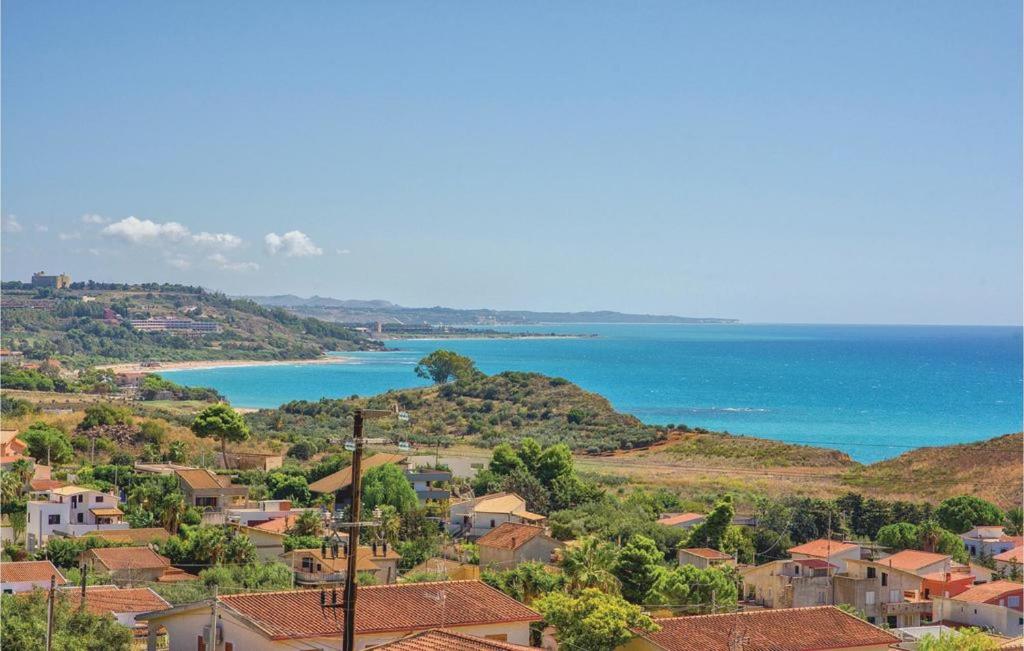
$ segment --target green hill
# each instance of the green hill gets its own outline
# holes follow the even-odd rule
[[[305,359],[317,357],[327,351],[373,349],[382,346],[353,329],[307,317],[300,317],[279,308],[267,308],[248,300],[235,299],[197,287],[162,284],[128,285],[92,283],[77,283],[67,290],[34,290],[19,282],[3,283],[3,300],[0,321],[3,348],[24,352],[27,357],[38,359],[56,356],[79,366],[114,362],[246,359],[250,360]],[[218,332],[187,334],[165,332],[143,332],[129,325],[129,319],[146,319],[152,317],[173,317],[214,324]]]

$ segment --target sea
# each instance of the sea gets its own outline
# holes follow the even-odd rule
[[[436,349],[445,348],[473,358],[480,369],[488,374],[508,370],[531,371],[565,378],[608,399],[614,407],[651,424],[678,424],[837,449],[864,463],[879,461],[919,447],[969,442],[1022,430],[1022,331],[1021,327],[720,324],[679,325],[562,324],[501,328],[497,330],[585,336],[550,338],[413,339],[388,341],[389,352],[340,352],[350,364],[227,367],[161,373],[169,379],[187,385],[215,387],[236,406],[275,407],[290,400],[368,396],[391,389],[426,385],[413,371],[417,360]]]

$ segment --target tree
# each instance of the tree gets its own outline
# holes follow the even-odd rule
[[[1012,536],[1017,536],[1024,533],[1024,509],[1017,507],[1007,511],[1004,525],[1005,533]]]
[[[943,528],[934,521],[928,521],[918,525],[907,523],[898,523],[881,527],[876,540],[880,545],[896,549],[913,549],[949,555],[957,562],[964,563],[969,562],[969,556],[961,538],[955,534]]]
[[[52,646],[55,651],[130,651],[132,643],[132,631],[121,625],[110,615],[95,615],[84,609],[72,607],[68,593],[58,592],[53,611],[53,635]],[[47,621],[47,599],[45,591],[40,590],[25,594],[13,595],[3,594],[0,604],[4,616],[0,622],[0,634],[5,648],[16,649],[38,649],[46,635]]]
[[[481,373],[476,368],[473,360],[450,350],[436,350],[420,360],[415,368],[415,372],[419,377],[432,380],[436,384],[444,384],[453,379],[458,380],[469,379]]]
[[[878,544],[882,546],[899,550],[915,548],[918,542],[918,529],[916,525],[910,523],[902,522],[887,525],[880,528],[875,539]]]
[[[266,476],[266,485],[273,499],[288,499],[301,504],[305,504],[309,502],[311,495],[305,476],[278,472],[273,472]]]
[[[528,471],[533,472],[537,470],[540,458],[543,451],[539,443],[534,439],[530,437],[526,437],[521,440],[519,446],[518,455]]]
[[[513,447],[507,443],[503,443],[496,446],[493,451],[491,460],[488,467],[494,474],[504,476],[518,470],[525,470],[527,469],[522,459]]]
[[[125,407],[116,407],[108,403],[96,403],[85,408],[85,416],[78,426],[78,429],[83,431],[100,426],[111,426],[116,425],[131,424],[133,420],[129,409]]]
[[[519,468],[504,477],[501,486],[501,491],[514,493],[525,499],[527,510],[545,515],[549,509],[548,493],[543,484],[532,474],[524,468]]]
[[[501,571],[484,569],[481,576],[483,581],[519,601],[529,604],[537,598],[547,593],[561,589],[564,582],[564,576],[550,572],[544,564],[536,561],[529,561],[520,564],[512,569]]]
[[[968,628],[942,632],[938,636],[928,634],[922,637],[917,644],[918,651],[994,651],[1000,648],[997,642],[978,628]]]
[[[739,563],[748,564],[754,564],[755,548],[754,543],[750,535],[744,527],[734,525],[730,525],[723,536],[720,543],[719,550],[736,557]]]
[[[988,525],[1000,525],[1004,519],[1004,514],[997,506],[978,497],[967,495],[962,495],[953,498],[949,498],[940,503],[935,513],[936,518],[941,526],[957,534],[965,533],[975,526]]]
[[[34,458],[37,462],[48,465],[55,463],[68,463],[74,458],[74,454],[69,437],[61,430],[40,421],[33,424],[23,433],[19,437],[27,446],[28,455]]]
[[[621,586],[622,595],[628,602],[641,604],[657,578],[662,564],[663,556],[652,539],[637,534],[629,542],[619,553],[613,571]]]
[[[536,471],[536,475],[546,487],[550,487],[556,479],[575,473],[571,452],[566,444],[557,444],[545,448],[538,459]]]
[[[417,495],[402,470],[396,464],[386,463],[371,468],[364,474],[362,484],[362,497],[363,507],[369,514],[377,505],[389,505],[395,508],[400,515],[415,510],[418,505]]]
[[[316,511],[303,511],[300,515],[296,517],[288,533],[292,535],[303,536],[320,536],[323,531],[323,520],[320,513]]]
[[[736,605],[738,598],[737,583],[729,571],[720,567],[710,567],[702,570],[690,564],[671,568],[661,568],[651,589],[646,596],[646,603],[653,605],[686,606],[685,614],[696,614],[713,612],[723,607],[727,609]]]
[[[561,566],[566,577],[567,587],[572,593],[587,588],[596,588],[605,592],[618,593],[620,588],[619,581],[614,572],[617,560],[617,552],[614,546],[591,536],[581,540],[579,545],[565,549]]]
[[[691,533],[687,542],[688,547],[706,547],[714,549],[720,549],[723,537],[731,524],[734,516],[734,509],[731,496],[726,494],[718,503],[704,521],[691,529]]]
[[[243,442],[249,438],[250,431],[243,417],[225,403],[217,403],[206,408],[197,415],[191,425],[192,433],[201,438],[218,438],[221,443],[224,467],[228,468],[226,445],[228,441],[235,443]]]
[[[577,597],[561,592],[551,592],[533,601],[533,607],[541,613],[547,623],[556,627],[556,637],[559,643],[570,649],[586,649],[590,651],[613,651],[633,638],[640,631],[656,631],[660,627],[638,606],[632,605],[619,596],[605,593],[597,589],[584,589]]]

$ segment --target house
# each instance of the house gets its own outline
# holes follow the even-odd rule
[[[413,634],[399,640],[372,647],[372,651],[513,651],[529,651],[536,648],[456,632],[448,630],[434,629]]]
[[[924,598],[931,598],[935,596],[954,596],[971,588],[975,583],[975,577],[970,573],[954,567],[952,571],[927,573],[922,576],[922,590]]]
[[[834,651],[878,651],[887,650],[900,639],[888,632],[846,613],[833,605],[809,608],[775,609],[655,619],[661,630],[651,633],[643,633],[626,644],[619,647],[619,651],[764,651],[818,651],[825,648]]]
[[[171,607],[169,603],[149,588],[120,588],[108,586],[88,586],[84,595],[78,587],[60,590],[59,597],[66,599],[72,610],[77,610],[83,603],[87,611],[95,615],[104,615],[111,614],[118,623],[133,630],[137,637],[143,637],[147,634],[146,626],[134,619],[139,614],[164,610]]]
[[[1024,634],[1024,612],[1022,612],[1022,600],[1024,600],[1024,585],[1015,581],[1000,580],[976,586],[955,596],[947,597],[934,597],[934,617],[936,621],[949,625],[972,626],[990,630],[1005,636],[1015,637]]]
[[[1017,546],[992,557],[998,571],[1008,576],[1021,574],[1022,564],[1024,564],[1024,546]]]
[[[79,562],[93,572],[109,574],[112,582],[120,586],[160,581],[193,579],[196,577],[172,571],[169,559],[146,547],[109,547],[88,549],[79,555]]]
[[[403,638],[418,632],[439,628],[452,632],[522,645],[529,645],[531,624],[541,620],[540,615],[519,602],[479,581],[453,581],[359,587],[354,638],[357,651]],[[344,619],[339,612],[321,610],[319,590],[296,590],[267,593],[217,596],[218,648],[227,651],[252,651],[298,649],[340,650]],[[136,619],[148,622],[150,627],[149,651],[156,650],[156,630],[162,626],[169,635],[169,651],[195,651],[211,620],[211,603],[204,601],[182,605],[163,611],[139,615]]]
[[[669,527],[687,530],[705,521],[706,515],[689,512],[691,513],[673,514],[669,514],[657,520],[657,524]]]
[[[278,561],[280,556],[285,552],[284,542],[287,535],[286,531],[292,518],[280,518],[253,526],[244,525],[237,523],[230,523],[236,530],[247,537],[255,546],[257,555],[261,561]]]
[[[465,563],[440,557],[436,557],[424,561],[408,570],[405,574],[417,574],[426,573],[436,575],[439,580],[468,580],[480,578],[480,566],[476,564]]]
[[[466,535],[472,537],[482,536],[503,523],[508,522],[524,524],[542,525],[546,519],[543,516],[526,511],[526,501],[516,494],[503,492],[486,495],[451,505],[449,509],[449,526],[453,535]]]
[[[850,559],[861,559],[861,548],[859,544],[825,539],[818,539],[790,548],[788,552],[793,560],[819,559],[824,560],[836,566],[839,573],[846,572],[846,561]]]
[[[280,454],[273,454],[242,452],[228,452],[227,457],[228,469],[247,470],[254,469],[268,472],[283,466],[284,456]],[[223,465],[223,455],[218,455],[215,462],[220,466]]]
[[[82,538],[95,538],[103,540],[114,545],[149,546],[165,541],[171,536],[170,532],[161,527],[138,528],[113,530],[102,530],[87,532]]]
[[[413,469],[407,468],[405,472],[420,502],[438,501],[450,499],[451,494],[446,486],[452,481],[452,475],[451,471],[426,467]]]
[[[311,483],[308,488],[312,493],[323,494],[334,494],[336,504],[349,504],[351,499],[352,468],[349,466]],[[398,465],[404,469],[406,462],[406,457],[402,455],[379,453],[361,459],[361,475],[365,476],[366,471],[374,467],[390,463]]]
[[[236,486],[232,484],[230,477],[216,474],[207,469],[179,469],[174,471],[178,478],[180,489],[184,495],[186,504],[214,511],[222,511],[231,507],[244,507],[248,491],[248,486]]]
[[[27,547],[30,551],[44,544],[53,535],[76,537],[91,531],[129,529],[129,524],[122,521],[123,513],[119,508],[119,497],[98,490],[71,485],[58,487],[34,493],[39,498],[27,501],[26,528]]]
[[[834,604],[832,585],[832,579],[838,567],[821,559],[794,559],[773,561],[757,566],[744,569],[740,572],[743,583],[742,594],[748,602],[770,608],[798,608]]]
[[[915,550],[904,550],[885,558],[873,561],[847,559],[848,571],[834,576],[834,604],[846,603],[864,612],[869,623],[884,623],[891,628],[913,627],[932,620],[932,601],[924,593],[925,576],[952,571],[953,567],[951,556]],[[952,587],[938,587],[943,591],[952,590]]]
[[[320,512],[318,508],[292,508],[291,500],[259,500],[254,507],[248,505],[228,507],[225,511],[227,523],[237,523],[252,526],[278,519],[285,519],[294,520],[295,516],[307,511]]]
[[[705,569],[709,567],[721,565],[727,565],[736,566],[736,561],[733,556],[717,550],[708,548],[682,548],[676,551],[679,565],[692,565],[701,569]]]
[[[974,578],[976,584],[985,583],[991,581],[996,578],[995,571],[990,568],[983,566],[973,561],[969,563],[969,572]]]
[[[278,559],[292,568],[295,575],[296,583],[303,585],[326,585],[343,583],[347,572],[348,557],[343,546],[335,557],[331,549],[298,549],[282,554]],[[379,584],[394,584],[398,576],[398,566],[401,556],[392,549],[374,544],[370,546],[360,546],[357,551],[356,564],[357,573],[372,573]]]
[[[1017,547],[1024,545],[1024,536],[1010,536],[1006,534],[1002,526],[977,526],[960,535],[971,557],[976,558],[997,555]]]
[[[49,589],[51,577],[56,577],[56,585],[61,586],[67,583],[66,579],[49,560],[45,561],[0,562],[0,590],[4,594],[14,594],[31,591],[35,589]]]
[[[495,566],[501,569],[511,569],[526,561],[552,562],[552,554],[563,546],[561,542],[547,535],[543,527],[509,522],[505,522],[476,540],[481,567]]]
[[[26,454],[27,446],[24,442],[17,438],[18,430],[0,430],[0,468],[7,469],[15,462],[21,460],[33,460]]]

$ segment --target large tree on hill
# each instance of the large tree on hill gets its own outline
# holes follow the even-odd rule
[[[239,443],[248,439],[250,435],[250,430],[243,417],[226,403],[219,403],[207,407],[198,414],[191,425],[191,431],[200,438],[218,438],[221,443],[224,467],[228,469],[226,446],[228,441]]]
[[[432,380],[435,384],[444,384],[452,380],[460,380],[467,379],[479,374],[472,359],[449,350],[436,350],[420,360],[415,368],[415,372],[419,377]]]
[[[1003,523],[1005,515],[996,505],[974,496],[964,495],[955,497],[949,498],[940,503],[935,513],[938,522],[946,529],[958,534],[967,532],[975,526],[986,525],[999,525]]]

